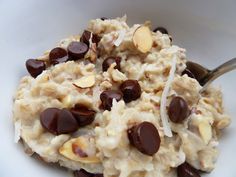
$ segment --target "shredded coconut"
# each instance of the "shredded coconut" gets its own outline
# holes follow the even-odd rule
[[[17,143],[18,143],[19,139],[20,141],[21,129],[21,125],[20,121],[16,121],[14,125],[15,129],[14,142]]]
[[[94,34],[90,33],[89,44],[89,48],[92,48],[92,43],[93,45],[92,39],[93,35]]]
[[[119,34],[117,39],[114,41],[114,45],[118,47],[121,43],[123,40],[125,36],[126,32],[123,28],[122,30],[118,31],[118,35]]]
[[[161,101],[160,110],[161,118],[163,126],[164,134],[169,137],[172,137],[172,133],[168,120],[168,116],[166,110],[166,102],[168,94],[172,81],[173,81],[176,68],[176,56],[175,53],[172,59],[172,63],[171,68],[168,79],[166,83],[161,97]]]

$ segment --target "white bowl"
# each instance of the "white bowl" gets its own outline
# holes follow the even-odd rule
[[[213,68],[227,60],[236,57],[236,13],[235,9],[236,5],[236,1],[230,0],[200,0],[196,1],[184,0],[135,0],[91,0],[87,1],[83,0],[52,0],[48,1],[44,0],[39,1],[35,0],[19,0],[15,1],[5,0],[0,0],[0,50],[1,66],[0,73],[1,79],[0,102],[1,108],[0,113],[1,117],[0,130],[0,177],[11,177],[15,176],[26,177],[63,177],[68,176],[67,171],[54,167],[52,168],[47,165],[24,154],[22,146],[13,142],[13,128],[11,114],[12,97],[21,76],[27,74],[24,64],[26,59],[39,56],[46,50],[51,48],[61,39],[73,34],[80,33],[85,27],[89,19],[105,16],[106,17],[112,17],[121,16],[127,14],[129,24],[141,23],[147,20],[151,20],[154,26],[163,26],[167,28],[172,36],[174,43],[187,49],[187,54],[188,58],[208,67]],[[232,124],[226,131],[220,142],[220,148],[221,152],[215,170],[206,177],[236,177],[235,161],[236,157],[236,143],[235,139],[236,129],[236,123],[235,119],[236,111],[236,98],[235,94],[236,86],[236,72],[234,71],[223,76],[214,83],[221,86],[224,93],[224,97],[226,110],[232,117]]]

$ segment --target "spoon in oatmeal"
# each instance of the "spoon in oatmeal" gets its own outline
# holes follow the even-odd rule
[[[196,63],[189,61],[186,63],[187,67],[183,73],[183,74],[187,74],[189,77],[194,78],[199,81],[199,82],[202,87],[201,92],[205,91],[206,89],[209,85],[211,83],[216,79],[222,75],[226,73],[235,69],[236,69],[236,58],[234,58],[222,64],[216,68],[212,70],[210,70]]]

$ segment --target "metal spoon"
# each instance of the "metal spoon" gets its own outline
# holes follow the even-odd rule
[[[202,87],[201,92],[205,91],[209,84],[220,76],[232,70],[236,69],[236,58],[234,58],[224,63],[218,67],[212,70],[210,70],[196,63],[190,61],[186,63],[187,65],[187,69],[189,73],[189,70],[199,82]]]

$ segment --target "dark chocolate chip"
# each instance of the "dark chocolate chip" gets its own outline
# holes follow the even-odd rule
[[[92,110],[91,110],[86,107],[82,105],[76,104],[78,105],[74,105],[76,106],[70,110],[73,115],[76,119],[79,125],[80,126],[82,127],[90,124],[94,121],[96,112]]]
[[[130,102],[139,98],[140,98],[141,94],[141,88],[137,80],[128,80],[124,81],[120,86],[120,89],[123,94],[123,98],[126,103]]]
[[[46,65],[45,65],[44,61],[37,60],[33,59],[28,59],[25,64],[27,69],[27,70],[31,76],[35,78],[40,74],[46,69]]]
[[[92,41],[94,44],[95,42],[97,46],[98,45],[99,41],[100,43],[101,37],[96,34],[93,34]]]
[[[103,177],[103,174],[94,174],[94,176],[92,177]]]
[[[120,101],[121,100],[123,96],[122,92],[114,90],[106,90],[108,91],[103,91],[100,96],[101,102],[102,100],[102,105],[103,109],[108,110],[110,111],[112,106],[112,100],[115,99],[116,101]]]
[[[177,167],[177,173],[178,177],[200,177],[199,172],[198,174],[198,170],[197,170],[189,164],[186,162]]]
[[[49,108],[45,109],[40,115],[40,118],[41,124],[46,130],[53,134],[58,134],[57,131],[57,126],[58,116],[60,113],[60,109],[56,108]]]
[[[154,29],[153,32],[157,32],[158,31],[162,33],[163,34],[168,34],[168,32],[166,28],[162,27],[158,27]]]
[[[76,177],[93,177],[93,174],[92,174],[88,172],[83,169],[81,169],[76,171],[75,170],[74,175]]]
[[[128,136],[130,143],[134,146],[141,152],[147,155],[151,156],[158,152],[160,145],[161,140],[160,139],[159,133],[155,126],[152,123],[148,122],[143,122],[139,124],[134,126],[130,129],[128,131]]]
[[[71,113],[67,109],[63,109],[61,110],[57,108],[47,108],[47,109],[43,111],[40,115],[40,120],[42,125],[45,129],[53,134],[57,135],[71,133],[75,132],[78,128],[78,124],[76,120]]]
[[[108,70],[108,69],[112,63],[116,63],[116,66],[113,68],[120,70],[121,70],[120,66],[121,58],[119,57],[109,57],[105,59],[102,64],[102,68],[104,72]]]
[[[99,19],[104,20],[102,21],[109,19],[106,17],[102,17]]]
[[[98,44],[100,40],[100,37],[97,35],[92,33],[92,32],[85,30],[84,31],[80,39],[80,42],[82,42],[88,45],[89,48],[90,41],[89,41],[91,37],[92,34],[92,42]]]
[[[82,59],[85,55],[88,50],[88,48],[87,44],[86,44],[82,42],[72,42],[68,45],[68,49],[67,47],[69,57],[71,60],[75,60]]]
[[[96,174],[90,173],[84,170],[85,169],[79,169],[81,170],[74,171],[74,176],[77,177],[103,177],[103,174]]]
[[[55,65],[59,63],[62,63],[68,61],[68,57],[67,52],[65,49],[59,47],[55,47],[57,48],[52,49],[49,54],[49,58],[50,64]]]
[[[76,120],[70,111],[66,109],[62,109],[60,112],[60,114],[58,116],[57,129],[57,133],[60,134],[64,134],[71,133],[75,132],[78,128],[78,124]]]
[[[168,114],[171,121],[175,123],[181,123],[189,116],[190,112],[187,102],[181,97],[177,96],[172,99],[168,109]]]
[[[88,45],[89,47],[89,41],[91,37],[92,33],[90,31],[84,30],[84,31],[80,39],[80,42],[82,42]]]
[[[188,69],[185,69],[182,73],[182,75],[187,74],[188,77],[196,79],[195,78],[195,77],[193,73]]]

